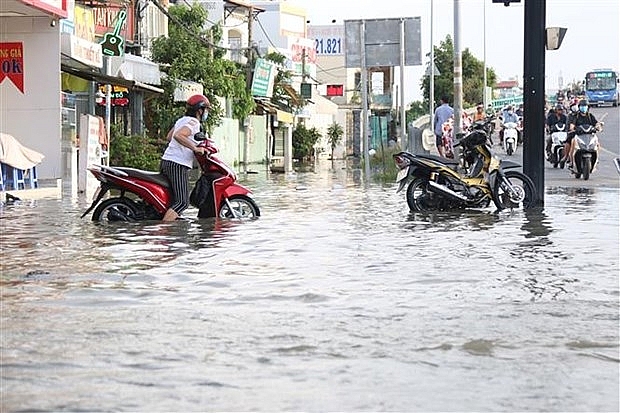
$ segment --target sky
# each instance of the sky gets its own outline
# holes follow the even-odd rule
[[[587,71],[596,68],[612,68],[620,71],[620,0],[546,0],[546,27],[563,27],[568,29],[559,50],[545,52],[546,90],[556,90],[561,77],[564,86],[572,82],[582,80]],[[524,1],[541,1],[537,0],[522,0],[507,7],[488,0],[433,0],[433,14],[432,19],[433,43],[436,47],[449,34],[454,38],[454,4],[460,4],[460,38],[462,50],[468,48],[475,57],[482,61],[486,59],[486,66],[495,69],[499,81],[517,78],[522,86],[524,22]],[[344,20],[407,17],[420,17],[422,30],[421,34],[423,65],[407,67],[405,71],[405,102],[421,100],[420,81],[424,73],[431,42],[431,11],[430,0],[286,0],[305,9],[311,25],[344,24]],[[397,73],[396,82],[400,79]]]

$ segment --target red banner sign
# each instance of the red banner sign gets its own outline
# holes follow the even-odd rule
[[[23,42],[11,42],[9,43],[0,43],[0,84],[7,78],[24,94],[23,53]]]

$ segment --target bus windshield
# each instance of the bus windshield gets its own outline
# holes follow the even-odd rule
[[[586,75],[586,81],[585,90],[611,90],[616,88],[616,82],[617,82],[615,73],[611,72],[591,72]]]

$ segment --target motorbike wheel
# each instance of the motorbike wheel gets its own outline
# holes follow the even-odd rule
[[[515,209],[521,208],[526,209],[534,207],[537,199],[536,190],[534,183],[527,175],[517,171],[508,171],[504,173],[505,180],[498,178],[496,181],[493,190],[492,199],[498,210],[508,209],[506,208]],[[509,181],[513,191],[509,192],[505,181]]]
[[[94,211],[92,217],[92,221],[105,222],[133,222],[138,220],[138,211],[132,201],[125,198],[111,198],[100,203]]]
[[[590,174],[592,167],[591,162],[591,158],[585,156],[582,160],[582,166],[583,178],[584,180],[588,180],[590,176]]]
[[[227,199],[229,203],[223,202],[218,214],[218,218],[238,218],[242,219],[255,218],[260,216],[260,211],[258,206],[254,200],[246,196],[238,195]]]
[[[419,178],[412,181],[409,185],[407,189],[406,195],[407,203],[411,212],[420,212],[433,210],[434,208],[431,207],[428,202],[431,195],[427,188],[428,182],[424,179]]]
[[[512,143],[508,143],[507,148],[507,155],[510,156],[514,153],[513,143],[512,145]]]

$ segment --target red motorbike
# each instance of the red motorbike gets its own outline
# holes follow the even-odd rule
[[[82,214],[82,218],[93,210],[92,221],[125,221],[160,220],[171,203],[170,185],[167,178],[162,173],[124,167],[93,165],[88,169],[101,183],[94,195],[92,205]],[[199,208],[198,218],[218,217],[223,218],[254,218],[260,216],[260,212],[250,190],[237,182],[237,177],[234,171],[215,155],[218,151],[212,140],[206,138],[200,133],[193,138],[200,141],[198,145],[205,148],[205,155],[197,154],[196,158],[202,172],[201,176],[192,192],[192,204]],[[102,201],[105,195],[113,192],[117,195]]]

